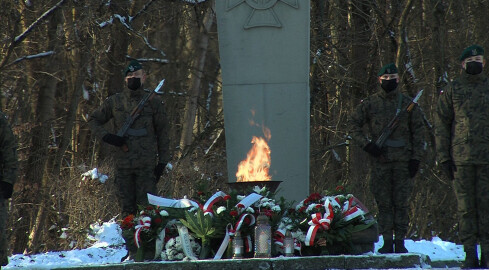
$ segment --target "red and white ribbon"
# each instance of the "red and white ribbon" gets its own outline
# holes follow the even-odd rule
[[[250,223],[247,225],[251,226],[254,225],[256,220],[254,215],[246,213],[241,215],[235,225],[235,231],[240,231],[241,228],[243,224],[245,219],[248,218],[250,219]]]
[[[316,236],[316,234],[319,229],[324,230],[329,230],[332,219],[328,219],[326,215],[323,219],[321,213],[315,213],[311,215],[312,218],[308,223],[310,226],[306,235],[305,242],[306,246],[311,246],[314,244],[314,240]]]
[[[140,236],[141,230],[145,229],[149,229],[151,224],[151,218],[149,217],[144,217],[138,221],[139,223],[139,224],[135,226],[135,229],[134,240],[137,247],[138,249],[140,246],[140,240],[141,242]]]
[[[343,218],[345,221],[349,221],[357,217],[365,214],[365,213],[361,208],[357,206],[357,202],[359,202],[356,198],[352,196],[345,203],[343,209]]]
[[[217,202],[223,199],[226,195],[224,192],[220,191],[218,191],[212,196],[208,199],[202,208],[204,214],[213,215],[213,213],[212,206]]]
[[[247,235],[244,239],[245,252],[251,252],[252,248],[251,249],[252,245],[251,236],[249,235]]]

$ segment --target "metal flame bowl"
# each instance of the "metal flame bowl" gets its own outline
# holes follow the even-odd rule
[[[273,193],[275,193],[275,192],[282,181],[247,181],[245,182],[234,182],[226,183],[231,187],[229,188],[234,189],[241,192],[245,192],[252,189],[256,186],[259,186],[260,188],[265,187]]]

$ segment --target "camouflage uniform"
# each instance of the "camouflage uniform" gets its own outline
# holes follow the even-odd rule
[[[146,193],[155,193],[156,189],[156,181],[154,171],[156,162],[164,164],[167,164],[170,158],[168,133],[169,127],[164,107],[160,97],[156,96],[146,103],[141,114],[133,123],[126,135],[126,141],[129,151],[125,152],[120,148],[117,149],[116,160],[116,172],[115,179],[119,192],[119,198],[121,202],[123,214],[136,213],[137,209],[137,205],[148,205]],[[121,128],[129,115],[147,93],[140,89],[133,91],[126,88],[122,92],[111,96],[106,99],[100,108],[92,113],[88,123],[93,133],[99,138],[103,138],[108,132],[103,125],[113,118],[116,130]]]
[[[464,246],[475,246],[478,239],[482,247],[489,248],[489,112],[487,108],[489,101],[489,79],[481,73],[475,75],[471,75],[464,72],[461,77],[453,81],[446,90],[441,92],[438,102],[435,126],[436,145],[439,164],[452,160],[456,167],[453,184],[458,204],[457,210],[459,217],[459,238]]]
[[[6,182],[10,184],[11,189],[16,181],[18,164],[17,153],[17,144],[16,139],[12,131],[4,114],[0,112],[0,167],[1,177],[0,181]],[[0,190],[0,257],[0,265],[4,266],[8,264],[8,246],[6,236],[6,229],[8,213],[8,203],[7,199],[11,197],[11,191]],[[3,190],[4,183],[0,186]]]
[[[378,207],[379,212],[378,217],[381,233],[391,238],[394,230],[397,239],[404,239],[407,232],[409,221],[409,199],[413,186],[413,180],[409,177],[408,162],[412,159],[421,160],[424,154],[424,129],[421,111],[417,108],[402,116],[398,126],[388,139],[382,148],[382,156],[378,158],[371,157],[371,174],[370,185]],[[383,129],[394,117],[398,109],[404,110],[412,99],[405,95],[403,95],[398,88],[388,93],[381,89],[375,94],[362,101],[350,116],[348,124],[353,141],[361,147],[373,140],[377,139]],[[366,124],[369,137],[365,136],[363,131]]]

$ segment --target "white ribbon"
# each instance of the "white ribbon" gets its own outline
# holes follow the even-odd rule
[[[221,259],[229,244],[229,242],[231,239],[231,235],[235,234],[234,233],[233,227],[232,224],[229,223],[226,227],[226,231],[225,236],[219,248],[214,257],[214,260],[219,259]]]
[[[164,198],[153,195],[147,192],[148,202],[151,204],[164,207],[175,208],[185,208],[193,206],[195,207],[199,207],[198,203],[194,201],[185,198],[183,199],[177,200]]]
[[[191,260],[198,260],[198,259],[193,252],[190,242],[188,229],[182,224],[177,224],[177,227],[182,244],[182,248],[185,255]]]
[[[164,246],[165,232],[166,227],[161,230],[161,231],[158,235],[156,239],[155,248],[155,254],[154,259],[156,259],[160,257]]]
[[[249,207],[257,201],[261,199],[263,196],[256,193],[251,193],[239,202],[236,206],[238,209],[238,210],[240,213]]]

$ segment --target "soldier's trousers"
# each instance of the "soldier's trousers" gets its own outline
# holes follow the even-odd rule
[[[371,189],[376,201],[378,208],[378,221],[380,229],[380,233],[385,234],[392,234],[393,230],[397,239],[404,239],[408,229],[409,223],[409,201],[413,187],[413,179],[409,178],[408,162],[390,162],[388,163],[374,163],[371,170]]]
[[[6,232],[8,205],[8,201],[3,198],[4,197],[0,195],[0,265],[3,266],[8,264],[8,246],[7,241]]]
[[[130,169],[126,168],[118,168],[115,177],[115,182],[118,189],[118,196],[122,209],[123,215],[134,214],[138,212],[138,205],[148,206],[147,193],[156,194],[156,183],[154,173],[154,166],[148,166],[148,168],[134,168]]]
[[[489,165],[457,165],[457,171],[454,172],[455,179],[453,184],[457,201],[457,209],[459,220],[459,237],[462,244],[467,245],[474,245],[478,242],[482,245],[489,245]]]

